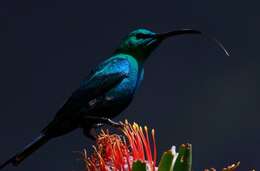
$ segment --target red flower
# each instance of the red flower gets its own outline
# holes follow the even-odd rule
[[[118,171],[131,171],[133,162],[139,160],[146,163],[148,168],[153,171],[155,170],[157,151],[156,152],[155,133],[153,128],[151,132],[152,138],[153,153],[152,151],[150,142],[149,137],[148,129],[145,125],[144,129],[136,123],[131,125],[126,120],[124,124],[123,122],[123,127],[122,131],[124,136],[121,136],[116,134],[112,134],[107,131],[102,130],[97,139],[93,154],[89,158],[86,154],[86,151],[84,151],[84,158],[86,169],[89,171],[111,171],[109,170]]]

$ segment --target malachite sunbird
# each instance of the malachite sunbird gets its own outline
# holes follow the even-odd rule
[[[144,73],[144,64],[153,50],[161,44],[161,42],[170,37],[185,34],[202,34],[200,31],[191,29],[182,29],[164,33],[156,33],[146,29],[136,29],[127,35],[111,55],[94,69],[90,73],[87,78],[83,80],[79,88],[73,92],[71,96],[56,114],[53,120],[44,128],[36,139],[28,145],[23,148],[22,151],[16,154],[10,159],[1,165],[0,169],[11,163],[15,166],[19,165],[22,161],[51,139],[61,136],[70,132],[77,128],[81,128],[86,136],[94,139],[95,137],[94,133],[96,128],[106,124],[114,126],[119,126],[119,124],[110,120],[112,118],[120,114],[129,105],[133,98],[135,93],[143,79]],[[224,47],[214,39],[221,48],[228,54]]]

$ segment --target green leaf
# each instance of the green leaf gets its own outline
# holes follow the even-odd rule
[[[163,156],[162,156],[159,164],[158,171],[171,171],[172,169],[172,164],[174,157],[173,153],[169,150],[169,151],[164,152]]]
[[[132,167],[132,171],[146,171],[146,163],[142,162],[139,160],[138,160],[134,162]]]
[[[192,148],[191,144],[184,144],[180,146],[179,153],[175,163],[174,162],[174,166],[173,171],[191,171],[192,161]]]

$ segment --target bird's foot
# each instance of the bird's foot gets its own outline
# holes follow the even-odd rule
[[[99,127],[103,125],[104,124],[111,126],[115,128],[117,128],[122,129],[123,127],[124,126],[120,123],[114,121],[108,118],[102,117],[87,116],[86,118],[85,116],[85,119],[90,120],[99,124],[96,124],[96,127]]]
[[[93,128],[97,129],[103,126],[105,124],[101,123],[98,123],[94,125]]]
[[[115,128],[122,129],[123,127],[122,123],[113,121],[114,120],[108,119],[107,120],[107,124]]]

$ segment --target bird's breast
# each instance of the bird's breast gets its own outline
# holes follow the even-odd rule
[[[138,68],[137,62],[133,61],[130,61],[130,71],[127,77],[118,85],[113,89],[106,94],[106,98],[111,99],[116,99],[120,100],[132,98],[133,94],[134,95],[137,85],[138,85],[139,77],[140,72],[139,71],[140,68]]]

